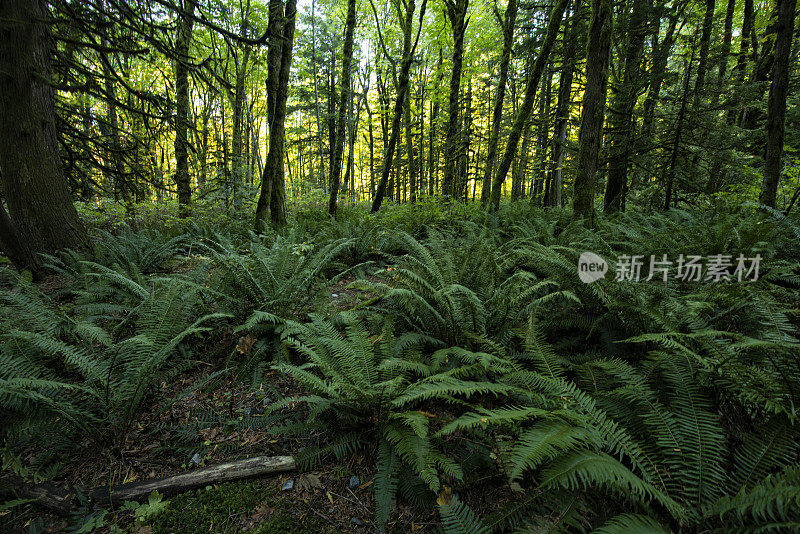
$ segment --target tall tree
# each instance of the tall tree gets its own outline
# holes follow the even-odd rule
[[[316,29],[315,0],[312,0],[311,14],[312,34],[312,72],[314,88],[315,117],[316,121],[320,166],[321,178],[323,182],[324,188],[327,192],[327,184],[325,170],[324,154],[322,136],[320,117],[319,92],[318,88],[317,71],[316,40]]]
[[[282,29],[277,33],[271,33],[270,47],[280,46],[280,52],[278,64],[277,81],[274,85],[273,111],[271,119],[269,147],[261,180],[261,186],[256,208],[256,231],[262,231],[265,225],[268,211],[273,225],[280,226],[286,224],[285,197],[285,174],[284,163],[286,103],[288,96],[288,86],[295,30],[296,10],[296,0],[286,0],[285,8],[279,5],[270,9],[270,20],[274,16],[280,18]],[[280,0],[271,0],[276,3],[280,4]],[[268,24],[273,27],[272,20]]]
[[[345,125],[348,105],[352,89],[351,84],[354,33],[356,24],[356,0],[348,0],[348,5],[342,61],[341,93],[339,101],[334,151],[330,177],[330,195],[328,211],[331,216],[335,215],[337,199],[341,175],[345,134]]]
[[[444,0],[454,42],[449,98],[449,112],[445,143],[445,155],[446,159],[442,184],[444,195],[456,196],[456,175],[458,164],[457,157],[460,152],[458,148],[460,137],[460,129],[459,98],[464,49],[464,36],[468,23],[466,16],[468,5],[468,0]]]
[[[513,44],[514,29],[518,8],[517,0],[509,0],[504,15],[501,19],[499,12],[495,9],[495,15],[500,22],[503,29],[503,49],[500,61],[498,83],[493,107],[491,127],[489,135],[481,196],[481,202],[484,206],[489,200],[495,160],[502,117],[503,105],[506,89],[510,61]]]
[[[694,63],[695,46],[693,41],[691,48],[691,55],[689,59],[685,64],[684,73],[683,87],[678,114],[675,124],[669,164],[665,169],[662,181],[665,182],[665,195],[664,210],[669,210],[672,205],[672,200],[674,187],[674,183],[677,170],[677,160],[688,107],[690,84],[689,82],[692,74],[692,67]]]
[[[409,197],[412,202],[416,201],[417,175],[416,169],[415,152],[413,144],[413,134],[412,107],[413,100],[409,94],[404,105],[404,126],[408,169],[410,193]]]
[[[517,147],[533,107],[537,89],[545,66],[558,34],[565,9],[569,0],[558,0],[552,9],[546,29],[543,43],[526,82],[526,88],[522,103],[515,116],[504,154],[492,184],[490,198],[489,209],[493,211],[497,210],[499,206],[502,185],[515,158]]]
[[[572,85],[575,63],[575,52],[577,44],[581,6],[580,0],[575,0],[570,21],[565,23],[564,38],[564,50],[561,71],[559,75],[559,87],[555,115],[551,170],[549,185],[546,189],[545,194],[544,204],[548,206],[560,206],[562,201],[562,183],[563,161],[572,91]]]
[[[44,0],[3,0],[0,4],[0,178],[8,212],[0,206],[0,246],[19,269],[30,268],[36,273],[42,268],[39,253],[52,253],[62,248],[86,248],[90,246],[85,230],[72,203],[58,148],[51,69],[52,39],[47,21],[49,17]]]
[[[608,0],[593,0],[588,37],[586,71],[586,86],[583,98],[576,175],[574,185],[574,217],[583,218],[586,224],[593,224],[596,181],[595,177],[597,166],[599,149],[602,136],[607,88],[609,55],[613,22],[612,17],[612,2]]]
[[[432,98],[429,127],[429,146],[428,169],[428,195],[433,196],[436,190],[438,173],[438,144],[436,142],[439,120],[439,102],[436,92],[433,92]],[[439,49],[434,86],[437,90],[441,82],[442,74],[443,54],[441,46]]]
[[[177,36],[175,46],[176,106],[174,151],[176,160],[175,182],[177,187],[180,215],[186,217],[189,213],[189,207],[191,199],[191,179],[189,174],[188,159],[189,144],[188,133],[190,121],[189,74],[190,61],[189,48],[191,43],[194,12],[196,5],[196,0],[183,0],[177,14]]]
[[[745,80],[747,72],[747,63],[750,50],[751,41],[750,36],[753,32],[755,19],[754,10],[754,0],[744,0],[744,4],[742,12],[742,25],[740,35],[740,39],[739,50],[735,67],[734,83],[734,87],[741,87]],[[742,103],[736,101],[736,107],[729,109],[728,114],[728,124],[737,124],[742,116]]]
[[[393,3],[403,32],[403,49],[397,88],[397,93],[394,104],[391,132],[385,147],[381,176],[372,205],[371,210],[374,213],[380,210],[387,188],[392,168],[393,158],[398,147],[397,142],[400,132],[404,104],[408,91],[410,72],[414,53],[418,44],[428,0],[423,0],[420,10],[418,31],[415,38],[413,38],[414,15],[416,8],[414,0],[405,0],[405,13],[401,7],[399,0]],[[372,0],[370,4],[374,14],[380,42],[383,51],[388,61],[395,62],[386,48],[380,28],[377,11]]]
[[[695,84],[694,104],[696,107],[701,97],[705,82],[706,74],[709,62],[708,60],[715,8],[715,0],[706,0],[705,12],[704,17],[700,42],[700,50],[699,61],[697,67],[697,74]]]
[[[781,173],[781,162],[783,146],[786,103],[789,81],[789,69],[796,4],[796,0],[778,0],[778,14],[775,30],[776,37],[772,70],[772,80],[768,99],[766,128],[767,134],[763,183],[759,200],[764,205],[772,208],[776,207],[777,190]]]
[[[633,134],[633,113],[640,86],[640,72],[641,58],[647,27],[648,0],[633,0],[633,6],[628,20],[626,52],[618,87],[611,100],[610,107],[610,152],[608,176],[604,202],[604,211],[608,213],[624,210],[627,184],[628,165]]]
[[[246,136],[244,132],[244,118],[246,96],[245,91],[245,84],[251,49],[250,45],[245,45],[240,58],[240,52],[230,45],[233,52],[235,68],[235,79],[233,101],[232,162],[233,160],[233,202],[234,210],[238,212],[241,208],[244,193],[245,161],[243,157],[243,149],[246,142]],[[240,33],[241,37],[247,37],[250,1],[248,0],[240,16]]]

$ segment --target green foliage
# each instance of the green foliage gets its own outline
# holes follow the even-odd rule
[[[300,317],[306,312],[318,293],[342,268],[335,262],[353,243],[347,239],[341,239],[319,246],[301,241],[291,235],[278,237],[270,244],[265,244],[259,238],[249,243],[244,253],[237,250],[229,243],[209,241],[203,248],[211,255],[214,267],[212,286],[227,296],[229,301],[237,303],[233,310],[237,317],[247,318],[244,328],[250,330],[265,322],[278,322],[277,318]]]
[[[308,392],[305,396],[287,398],[271,406],[270,412],[299,404],[307,405],[307,412],[287,414],[288,421],[281,431],[294,433],[334,428],[323,446],[310,446],[297,456],[301,466],[313,466],[329,454],[341,458],[363,448],[377,446],[377,471],[375,485],[378,523],[385,526],[397,489],[396,475],[406,466],[435,494],[442,486],[442,478],[459,481],[463,476],[460,466],[447,457],[430,430],[430,415],[423,410],[428,405],[459,404],[465,399],[487,395],[506,395],[511,388],[485,380],[491,375],[508,368],[503,361],[487,354],[472,353],[463,349],[442,349],[427,357],[418,349],[422,339],[415,335],[395,337],[388,322],[378,332],[372,333],[351,314],[342,314],[329,321],[314,315],[310,324],[288,322],[283,332],[285,342],[308,363],[299,364],[279,363],[274,367],[295,379]]]
[[[185,340],[209,330],[205,324],[223,316],[214,314],[197,317],[201,301],[196,290],[189,292],[180,280],[156,280],[120,324],[125,324],[128,336],[117,340],[114,333],[90,320],[72,318],[23,278],[17,278],[15,287],[0,292],[0,316],[5,317],[7,328],[0,339],[0,402],[7,436],[29,439],[33,435],[67,442],[77,432],[100,443],[106,440],[123,441],[145,401],[157,385],[186,369],[191,363]],[[63,431],[55,435],[49,431],[53,417],[62,419]]]
[[[344,208],[339,222],[307,212],[286,232],[260,236],[204,234],[202,245],[145,231],[104,238],[103,252],[90,259],[68,253],[52,261],[70,283],[66,291],[44,294],[28,278],[7,274],[0,298],[0,394],[7,467],[28,476],[39,470],[21,464],[16,452],[35,442],[62,446],[80,432],[102,448],[122,438],[162,381],[169,381],[193,364],[196,339],[227,311],[233,314],[241,349],[208,376],[255,374],[274,400],[279,390],[261,374],[271,364],[279,385],[289,378],[302,392],[274,401],[265,414],[235,423],[301,439],[303,448],[294,453],[302,469],[360,454],[373,464],[377,525],[388,527],[396,500],[403,499],[418,508],[431,508],[451,491],[460,496],[438,509],[444,532],[556,531],[639,532],[793,530],[800,525],[799,455],[800,351],[797,293],[800,288],[800,233],[796,222],[776,212],[625,214],[599,219],[593,231],[571,222],[568,211],[532,209],[526,202],[506,205],[486,221],[475,210],[424,202],[420,209],[437,227],[415,224],[412,209],[395,205],[379,215],[364,215],[358,206]],[[755,282],[612,281],[618,254],[762,255],[761,277]],[[365,292],[352,310],[332,315],[326,285],[353,273],[361,278],[349,287]],[[607,279],[584,285],[577,277],[577,258],[588,249],[610,261]],[[489,514],[474,497],[489,487],[512,495]],[[197,252],[190,272],[153,274],[189,252]],[[197,422],[174,430],[187,450],[196,444]],[[265,532],[296,526],[286,514],[279,514]],[[172,513],[183,522],[172,500],[157,522]],[[209,507],[207,519],[233,511]],[[64,431],[55,437],[49,427],[56,420]],[[202,421],[223,417],[213,409]]]
[[[274,490],[255,482],[228,483],[184,493],[171,498],[167,503],[166,509],[158,514],[150,523],[154,534],[192,534],[196,532],[226,532],[238,530],[238,520],[241,515],[250,512],[259,504],[274,495]]]
[[[355,287],[373,293],[387,303],[369,308],[391,315],[405,329],[432,337],[443,346],[463,344],[467,347],[500,355],[505,353],[504,347],[513,346],[515,330],[532,309],[547,302],[575,298],[571,293],[557,291],[557,285],[522,271],[509,271],[491,234],[473,225],[465,225],[459,235],[431,230],[428,242],[424,244],[407,234],[399,234],[397,238],[410,253],[400,258],[399,265],[380,272],[386,279],[386,283],[358,282]]]
[[[439,511],[441,518],[444,534],[488,534],[489,531],[475,515],[470,508],[455,496],[450,503],[439,507]]]

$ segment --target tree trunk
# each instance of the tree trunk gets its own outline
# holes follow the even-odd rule
[[[562,69],[559,78],[559,87],[554,126],[554,139],[552,157],[552,167],[550,184],[545,194],[545,206],[561,206],[563,160],[564,148],[571,104],[572,85],[575,61],[575,53],[578,34],[580,29],[579,22],[581,7],[580,0],[576,0],[572,11],[571,22],[565,24],[565,45]]]
[[[628,38],[627,49],[620,81],[620,85],[610,104],[610,139],[611,150],[607,184],[604,201],[604,212],[611,213],[624,210],[627,187],[628,164],[634,129],[633,113],[640,86],[640,72],[641,58],[647,27],[647,11],[648,5],[645,0],[633,0],[633,10],[630,16],[627,32]]]
[[[342,63],[341,93],[339,103],[334,150],[331,172],[329,180],[330,186],[330,197],[328,211],[331,216],[335,216],[338,191],[341,177],[347,109],[351,91],[351,66],[353,55],[354,32],[356,23],[356,0],[348,0],[348,7],[343,50]]]
[[[769,92],[766,129],[767,135],[763,184],[759,200],[763,204],[772,208],[776,207],[777,190],[781,173],[781,162],[784,133],[784,124],[789,78],[789,70],[796,4],[796,0],[778,0],[779,4],[778,17],[776,27],[776,36],[774,58],[772,70],[772,80]]]
[[[465,18],[469,0],[445,0],[445,3],[454,41],[452,74],[450,82],[448,123],[445,143],[446,159],[443,178],[443,194],[453,196],[457,195],[456,172],[457,174],[460,136],[459,105],[460,86],[464,47],[464,36],[468,22]]]
[[[396,98],[394,105],[391,133],[386,146],[381,176],[371,208],[372,213],[379,211],[385,195],[392,167],[392,163],[399,135],[404,104],[408,90],[410,71],[414,52],[418,43],[419,31],[412,45],[412,37],[415,8],[415,0],[408,0],[406,6],[406,14],[403,26],[404,33],[403,42],[403,54],[402,58]],[[423,0],[420,12],[420,30],[428,0]]]
[[[502,185],[507,175],[515,156],[518,144],[533,107],[535,96],[541,76],[557,36],[568,0],[558,0],[556,4],[553,6],[540,52],[529,75],[522,104],[514,119],[504,154],[493,181],[491,189],[489,210],[496,211],[499,206]]]
[[[107,169],[105,173],[112,185],[115,198],[119,195],[129,210],[131,200],[124,172],[117,107],[117,99],[110,58],[104,56],[101,61],[103,74],[105,95],[107,110],[105,123],[101,123],[101,130],[105,138],[110,139],[110,147],[106,147],[106,158],[105,165]],[[101,46],[108,46],[108,41],[105,27],[101,34]]]
[[[405,101],[404,112],[405,116],[404,123],[408,171],[409,177],[410,199],[412,202],[416,201],[416,192],[417,182],[416,163],[414,155],[413,136],[412,105],[412,99],[410,93]]]
[[[257,232],[263,230],[269,213],[272,194],[272,189],[275,184],[276,165],[283,169],[282,158],[276,153],[271,155],[273,144],[277,138],[274,131],[277,105],[277,98],[281,66],[283,19],[284,12],[282,0],[270,0],[269,7],[268,29],[270,34],[267,58],[267,117],[268,149],[264,169],[262,173],[259,197],[257,202],[254,226]]]
[[[672,201],[675,175],[677,168],[677,159],[686,111],[688,106],[689,90],[692,66],[694,62],[694,46],[692,46],[692,51],[690,59],[685,65],[683,92],[679,112],[674,130],[675,132],[673,140],[669,166],[666,171],[666,185],[664,210],[669,210],[672,205]]]
[[[739,50],[736,63],[734,80],[735,88],[740,88],[745,81],[747,68],[747,63],[750,46],[750,36],[753,31],[755,18],[753,0],[745,0],[743,8],[742,23]],[[738,122],[742,105],[739,101],[735,101],[735,108],[729,109],[727,120],[729,124],[734,124]]]
[[[540,120],[537,131],[535,174],[530,189],[530,204],[539,203],[539,200],[545,179],[547,164],[547,154],[551,103],[552,83],[552,73],[548,70],[547,74],[543,80],[542,85],[542,94],[540,97]]]
[[[653,35],[652,60],[652,64],[650,72],[650,82],[643,107],[642,136],[646,139],[650,139],[652,135],[652,130],[655,114],[655,107],[658,100],[666,70],[667,64],[671,50],[675,40],[675,33],[679,16],[675,13],[669,13],[670,21],[663,41],[658,44],[659,27],[656,23],[656,30]]]
[[[511,201],[517,200],[522,196],[524,175],[526,174],[529,147],[532,127],[530,120],[526,126],[516,163],[512,169]]]
[[[275,36],[275,42],[281,41],[280,59],[274,106],[273,124],[270,130],[269,148],[261,181],[261,189],[256,209],[256,231],[262,231],[266,221],[267,210],[269,211],[272,224],[279,227],[286,223],[284,169],[283,160],[284,156],[286,103],[288,95],[288,85],[295,29],[296,9],[296,0],[286,0],[285,12],[282,16],[279,9],[275,9],[275,15],[282,18],[282,33]],[[271,10],[270,18],[274,12]]]
[[[439,108],[439,102],[435,95],[432,95],[433,101],[431,107],[429,130],[430,131],[429,140],[429,159],[428,164],[429,168],[428,179],[428,192],[431,197],[436,193],[437,180],[438,154],[436,139],[438,130]],[[435,79],[434,87],[438,88],[441,82],[443,57],[442,49],[439,47],[439,57],[437,65],[437,73]]]
[[[50,64],[52,40],[49,27],[44,21],[49,18],[44,0],[3,0],[0,5],[0,25],[0,177],[9,213],[0,213],[0,245],[18,269],[30,268],[36,275],[41,267],[40,253],[51,253],[63,248],[89,248],[90,244],[83,226],[72,203],[58,149],[58,140],[55,125],[54,92],[48,82],[52,79]]]
[[[517,5],[517,0],[509,0],[502,23],[504,43],[500,64],[500,69],[496,94],[493,108],[491,128],[489,136],[480,203],[485,206],[489,201],[491,190],[491,185],[502,117],[503,104],[508,77],[508,73],[513,43],[514,28],[518,10]]]
[[[176,77],[176,103],[175,136],[174,147],[176,163],[175,181],[177,187],[180,217],[188,217],[191,198],[191,181],[188,166],[188,153],[189,145],[188,134],[190,111],[189,84],[189,46],[191,42],[192,35],[193,15],[197,0],[185,0],[178,16],[177,28],[175,73]]]
[[[370,198],[374,198],[375,192],[375,173],[374,169],[375,165],[374,152],[374,139],[373,120],[373,116],[366,93],[365,93],[364,104],[365,102],[365,109],[367,113],[368,131],[369,137],[368,136],[370,169],[369,176]]]
[[[315,112],[316,121],[321,178],[323,183],[323,188],[327,193],[327,184],[325,172],[324,153],[321,127],[317,74],[317,70],[316,47],[315,0],[312,0],[311,14],[312,34],[312,66],[314,86]]]
[[[456,175],[456,181],[453,188],[455,197],[460,200],[466,201],[466,193],[469,174],[469,155],[471,139],[472,123],[472,85],[470,80],[467,86],[467,92],[465,102],[462,125],[460,134],[461,140],[459,144],[458,171]]]
[[[706,5],[700,43],[700,52],[694,90],[694,107],[698,106],[704,86],[706,74],[708,66],[708,59],[714,14],[715,10],[715,0],[706,0]]]
[[[245,163],[243,157],[243,147],[247,140],[243,133],[245,97],[245,84],[246,72],[250,51],[249,47],[244,50],[242,61],[236,58],[236,72],[233,107],[232,155],[233,167],[233,202],[234,210],[238,212],[241,208],[244,191],[244,185]],[[241,34],[245,35],[245,24],[243,20]]]
[[[593,225],[594,214],[595,180],[599,149],[602,137],[607,87],[609,54],[613,24],[612,15],[612,6],[610,0],[593,0],[588,38],[586,72],[586,87],[583,99],[576,174],[574,185],[574,217],[583,219],[586,224]]]
[[[736,0],[728,0],[723,32],[723,42],[719,53],[718,78],[717,84],[719,89],[722,85],[727,71],[729,58],[731,52],[731,48],[733,24],[733,20],[735,12]],[[715,95],[715,103],[718,99],[720,95]]]

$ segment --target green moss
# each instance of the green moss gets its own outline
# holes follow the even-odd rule
[[[331,532],[332,533],[337,531],[318,518],[314,517],[303,519],[302,524],[299,523],[298,518],[287,512],[281,512],[274,515],[267,521],[249,532],[249,534],[284,534],[290,532],[294,534],[319,534]]]
[[[167,509],[155,519],[151,525],[154,534],[193,534],[197,532],[236,532],[239,527],[239,519],[242,515],[250,512],[259,504],[274,494],[274,489],[255,482],[240,482],[223,484],[182,494],[170,499]]]
[[[291,510],[293,503],[277,498],[277,488],[273,485],[266,485],[252,481],[229,483],[185,493],[171,498],[167,507],[151,524],[153,534],[194,534],[198,532],[209,532],[228,533],[241,531],[240,519],[247,516],[260,504],[266,501],[274,510],[267,520],[249,532],[253,534],[282,534],[288,532],[300,534],[317,534],[334,531],[322,520],[314,516],[306,516],[300,525],[299,518]]]

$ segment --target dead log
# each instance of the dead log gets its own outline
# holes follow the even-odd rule
[[[93,503],[100,506],[120,506],[126,501],[143,501],[154,491],[170,496],[209,485],[295,470],[296,466],[292,456],[262,456],[210,466],[167,477],[128,483],[120,485],[99,487],[85,492]],[[25,482],[18,476],[5,477],[3,482],[11,486],[21,497],[33,499],[40,505],[62,515],[68,514],[76,503],[75,492],[63,489],[49,483],[33,484]]]
[[[0,487],[6,486],[11,488],[19,497],[33,500],[39,505],[60,515],[68,515],[72,509],[75,501],[75,492],[57,486],[49,482],[39,483],[33,483],[27,482],[21,477],[15,474],[5,474],[0,481]]]

